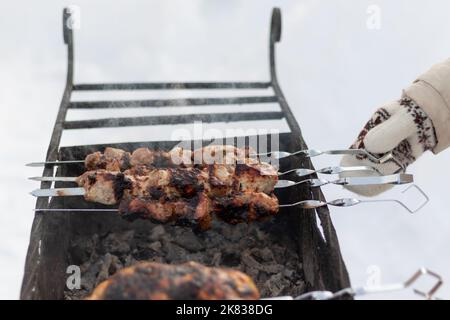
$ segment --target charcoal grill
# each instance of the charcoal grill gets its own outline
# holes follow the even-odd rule
[[[187,124],[199,121],[211,123],[216,122],[234,122],[285,119],[290,131],[279,134],[280,150],[294,151],[308,148],[302,137],[301,131],[283,94],[277,78],[275,59],[275,48],[281,37],[281,10],[274,7],[270,24],[269,53],[270,80],[258,82],[200,82],[75,84],[73,80],[74,60],[73,30],[69,27],[70,9],[63,9],[63,32],[68,58],[66,85],[47,152],[46,161],[82,159],[88,154],[95,151],[102,151],[107,145],[131,151],[142,146],[154,149],[169,150],[181,141],[156,141],[87,145],[60,147],[61,136],[64,130],[95,128]],[[34,219],[27,256],[21,294],[21,299],[62,299],[67,275],[66,270],[68,263],[68,247],[71,241],[79,235],[122,228],[125,222],[112,213],[102,213],[94,214],[58,212],[37,212]],[[322,207],[315,210],[304,210],[293,207],[283,209],[275,220],[283,221],[291,229],[292,241],[296,241],[302,260],[305,280],[308,290],[329,290],[333,292],[350,286],[348,275],[340,251],[337,237],[327,207]],[[90,120],[66,121],[66,115],[69,109],[112,108],[127,108],[131,107],[156,108],[179,106],[204,106],[211,105],[252,104],[257,103],[277,103],[281,110],[277,112],[252,112],[181,115],[113,118]],[[147,90],[200,89],[207,90],[216,89],[267,89],[272,88],[274,94],[270,96],[197,98],[181,99],[156,99],[113,101],[88,101],[76,102],[71,100],[72,92],[77,91]],[[325,200],[321,190],[300,186],[296,188],[288,188],[277,194],[281,203],[293,203],[301,199],[312,199]],[[56,197],[51,199],[38,197],[36,209],[53,208],[80,208],[84,205],[82,200],[75,198]],[[59,175],[64,176],[75,176],[83,171],[82,165],[60,166],[54,173],[54,168],[50,166],[44,167],[43,176]],[[308,158],[291,157],[282,161],[280,169],[301,167],[314,169]],[[50,188],[52,183],[42,182],[40,188]],[[195,141],[205,146],[212,141]],[[59,182],[54,187],[65,187],[65,183]],[[246,142],[256,137],[246,136]],[[102,207],[96,204],[88,207]]]

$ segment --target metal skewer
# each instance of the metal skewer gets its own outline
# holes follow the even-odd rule
[[[348,185],[369,185],[392,184],[404,184],[413,182],[413,176],[409,174],[394,174],[396,175],[361,177],[351,177],[343,178],[331,181],[324,179],[308,179],[296,182],[289,180],[279,180],[275,186],[275,189],[290,187],[302,184],[308,184],[309,187],[319,187],[327,184]],[[84,195],[84,188],[56,188],[54,189],[37,189],[31,192],[32,196],[41,197],[68,196],[75,196]],[[75,182],[78,177],[32,177],[31,180],[54,182],[54,181]]]
[[[296,176],[301,177],[307,176],[315,173],[331,175],[334,174],[339,174],[345,172],[360,172],[358,171],[364,172],[368,171],[371,172],[375,172],[380,175],[382,174],[375,168],[368,166],[355,166],[347,167],[335,166],[333,167],[328,167],[316,170],[304,168],[293,169],[283,172],[278,173],[278,176],[288,175],[286,174],[294,173]],[[40,181],[52,181],[71,182],[75,182],[76,177],[30,177],[29,180]]]
[[[300,150],[295,152],[277,151],[270,151],[272,152],[253,154],[256,156],[269,156],[273,159],[280,159],[296,155],[302,155],[305,157],[314,157],[319,156],[324,154],[333,155],[365,155],[371,160],[376,163],[384,163],[389,160],[393,158],[392,154],[388,153],[383,156],[379,158],[376,157],[364,149],[353,149],[331,150],[323,151],[315,149],[308,149],[304,150]]]
[[[309,200],[305,200],[290,204],[283,204],[279,205],[280,208],[297,206],[301,208],[308,209],[316,209],[316,208],[328,205],[340,207],[348,207],[356,205],[361,203],[390,202],[394,202],[400,205],[410,213],[415,213],[425,206],[429,202],[429,198],[422,189],[420,189],[417,185],[413,184],[401,192],[404,193],[410,189],[413,188],[417,189],[425,199],[425,200],[421,205],[414,209],[410,208],[401,201],[396,199],[366,199],[362,200],[353,198],[344,198],[336,199],[331,201]]]
[[[86,161],[82,160],[68,160],[66,161],[55,161],[39,162],[35,162],[27,163],[26,166],[31,167],[42,167],[48,165],[59,166],[57,165],[74,164],[83,163]]]
[[[314,157],[319,156],[324,154],[333,155],[365,155],[371,160],[376,163],[384,163],[389,160],[393,158],[392,154],[388,153],[383,156],[379,158],[376,157],[364,149],[353,149],[331,150],[323,151],[316,149],[308,149],[304,150],[300,150],[295,152],[278,151],[274,151],[263,153],[252,154],[252,156],[269,156],[273,159],[280,159],[296,155],[302,155],[306,157]],[[66,160],[62,161],[57,161],[35,162],[27,163],[26,166],[33,167],[40,167],[48,165],[58,166],[59,165],[84,163],[84,160]]]
[[[416,208],[411,208],[409,207],[401,201],[396,199],[383,199],[363,200],[352,198],[343,198],[325,202],[326,201],[312,200],[305,200],[290,204],[280,204],[278,208],[281,208],[297,206],[304,209],[316,209],[316,208],[328,205],[342,207],[350,207],[361,203],[390,202],[394,202],[400,205],[410,213],[416,213],[428,203],[429,199],[425,192],[416,185],[413,184],[401,192],[404,193],[410,189],[413,188],[417,189],[426,200],[421,205]],[[65,208],[61,209],[53,208],[44,208],[40,209],[34,209],[35,212],[118,212],[118,209],[113,208],[109,209],[100,209],[82,208],[78,209],[74,208]],[[41,190],[37,189],[32,194],[38,196],[49,196],[59,195],[67,189],[45,189]],[[72,188],[74,190],[71,195],[84,195],[84,188]],[[44,193],[40,191],[48,191],[52,190],[53,195],[47,195],[50,193]]]
[[[370,166],[351,166],[347,167],[337,166],[327,167],[320,169],[315,170],[311,169],[304,168],[292,169],[284,172],[280,172],[277,176],[282,176],[291,173],[295,173],[299,177],[307,176],[315,173],[332,175],[333,174],[338,174],[346,172],[359,172],[357,171],[366,172],[374,172],[381,175],[381,172],[375,168]]]
[[[393,184],[405,184],[413,182],[413,175],[409,174],[393,174],[395,175],[377,176],[355,177],[350,177],[342,178],[334,180],[328,180],[319,178],[313,179],[308,179],[300,181],[283,180],[279,180],[275,188],[281,188],[290,187],[302,184],[308,184],[309,187],[318,187],[329,184],[344,185],[352,186],[359,185],[370,185]]]

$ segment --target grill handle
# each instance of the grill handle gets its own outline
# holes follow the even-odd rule
[[[281,12],[279,8],[275,7],[272,12],[271,25],[271,42],[276,43],[274,42],[279,42],[281,39]]]

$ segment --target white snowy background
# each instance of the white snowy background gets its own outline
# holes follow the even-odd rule
[[[44,159],[64,86],[66,71],[66,50],[62,40],[61,16],[63,7],[71,4],[78,5],[81,11],[81,28],[75,33],[75,82],[268,80],[267,44],[269,20],[272,6],[281,6],[283,17],[283,32],[277,59],[279,80],[309,146],[320,149],[347,148],[371,114],[380,104],[399,97],[402,89],[433,64],[450,56],[450,3],[444,0],[424,1],[307,0],[285,1],[265,0],[131,1],[17,1],[0,1],[0,138],[2,151],[0,181],[0,299],[17,299],[19,295],[35,200],[28,192],[39,186],[26,178],[41,174],[41,169],[23,167],[25,163]],[[450,281],[450,224],[448,192],[450,150],[437,155],[426,154],[410,168],[417,182],[430,196],[431,202],[415,216],[392,204],[362,204],[349,209],[330,208],[345,259],[354,287],[379,280],[383,283],[403,281],[421,265],[440,273],[446,281]],[[83,133],[77,136],[63,136],[63,144],[89,144],[99,137],[118,142],[132,135],[142,135],[144,131],[136,128],[118,137],[103,133]],[[381,17],[379,28],[367,28],[368,8],[378,9]],[[352,195],[338,187],[328,186],[323,189],[329,199]],[[393,294],[376,295],[369,298],[415,298],[410,290]],[[337,156],[313,160],[317,167],[339,163]],[[445,285],[439,295],[444,298],[450,298],[450,286]],[[157,97],[158,93],[142,92],[144,97]],[[136,98],[125,92],[115,97]],[[75,119],[87,114],[68,114]],[[157,135],[168,134],[158,129]],[[430,283],[424,282],[421,289]]]

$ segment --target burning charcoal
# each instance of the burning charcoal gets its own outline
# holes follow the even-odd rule
[[[211,265],[214,266],[220,266],[221,260],[222,256],[221,258],[221,254],[220,252],[216,252],[216,254],[215,252],[211,261]]]
[[[89,265],[86,269],[86,271],[82,274],[81,281],[81,288],[87,290],[87,292],[90,292],[95,286],[97,282],[97,276],[99,273],[101,269],[103,262],[102,260],[97,260],[90,264]]]
[[[275,259],[278,263],[283,264],[283,262],[288,261],[286,258],[287,253],[286,252],[286,248],[284,247],[278,246],[274,246],[272,250],[272,252],[275,257]]]
[[[275,274],[280,273],[284,270],[284,266],[277,264],[271,264],[265,265],[267,264],[262,264],[262,269],[260,269],[260,270],[270,274]]]
[[[93,235],[95,236],[89,237],[85,236],[78,238],[71,242],[71,246],[70,250],[72,255],[73,263],[79,265],[88,260],[89,260],[90,256],[94,253],[98,240],[98,235]]]
[[[197,253],[191,253],[186,255],[185,257],[185,261],[193,261],[198,262],[203,264],[207,264],[205,260],[205,258],[204,253],[199,252]]]
[[[163,244],[163,250],[165,251],[166,255],[166,259],[172,263],[185,261],[184,260],[184,256],[185,257],[187,253],[186,250],[179,246],[173,243],[166,241]]]
[[[248,233],[248,225],[244,223],[236,225],[226,225],[224,223],[221,227],[222,235],[229,240],[233,242],[237,242],[238,241],[244,236]]]
[[[111,275],[122,268],[123,266],[120,261],[118,257],[110,254],[111,253],[106,253],[102,260],[103,262],[100,267],[100,270],[97,276],[96,281],[96,285],[105,280]]]
[[[175,238],[175,243],[192,252],[194,252],[199,251],[204,249],[204,246],[197,236],[190,230],[186,230],[182,232]]]
[[[128,255],[125,260],[124,266],[127,267],[128,267],[137,263],[139,261],[135,259],[134,258],[134,257],[130,255]]]
[[[290,294],[295,297],[296,296],[298,296],[304,293],[305,293],[306,289],[305,281],[304,283],[302,280],[298,280],[293,287],[292,289],[291,287],[291,292]]]
[[[244,237],[239,240],[239,246],[243,248],[251,248],[260,244],[260,243],[256,238],[252,236],[247,236],[249,237]]]
[[[240,265],[240,257],[239,252],[233,251],[224,251],[222,254],[221,261],[222,265],[228,267],[235,267],[239,265]]]
[[[280,273],[270,277],[269,280],[266,281],[265,286],[265,290],[261,292],[261,296],[264,297],[273,297],[280,296],[282,293],[284,288],[289,285],[289,282],[284,279],[281,273]]]
[[[292,278],[294,275],[295,271],[290,269],[286,269],[283,271],[283,275],[288,278]]]
[[[268,236],[265,232],[258,228],[252,228],[252,232],[251,232],[258,241],[267,241]]]
[[[226,241],[224,237],[220,234],[213,230],[209,231],[205,234],[205,239],[204,243],[206,248],[208,249],[217,248],[221,246],[221,244],[225,243]]]
[[[148,245],[148,248],[156,252],[160,252],[160,251],[162,247],[162,246],[161,242],[157,241],[153,242]]]
[[[82,271],[82,289],[74,291],[65,291],[66,299],[80,299],[89,294],[99,280],[112,275],[114,271],[126,266],[130,266],[139,261],[151,261],[170,264],[194,261],[210,266],[229,267],[245,272],[254,280],[262,295],[266,297],[287,294],[295,296],[305,292],[306,288],[303,278],[301,258],[298,254],[298,249],[295,241],[283,242],[279,228],[271,228],[272,224],[258,223],[234,225],[228,225],[221,223],[213,223],[212,228],[201,234],[197,234],[186,228],[181,226],[155,224],[148,221],[144,221],[140,224],[134,222],[130,231],[130,224],[124,225],[124,231],[110,231],[101,237],[94,235],[90,237],[80,236],[71,244],[70,257],[71,261],[78,261]]]
[[[165,233],[166,233],[164,227],[165,226],[159,225],[155,225],[151,230],[149,235],[149,239],[153,241],[160,240]]]
[[[251,268],[259,270],[262,270],[263,266],[257,261],[253,258],[248,250],[247,250],[243,252],[241,256],[241,260],[244,265]]]
[[[263,262],[275,261],[275,258],[272,251],[267,247],[265,247],[261,249],[257,248],[252,249],[251,252],[255,257],[260,258]]]
[[[129,252],[131,249],[130,245],[134,235],[134,230],[130,230],[120,233],[111,233],[107,236],[103,242],[103,246],[104,252],[109,252],[118,255]]]

